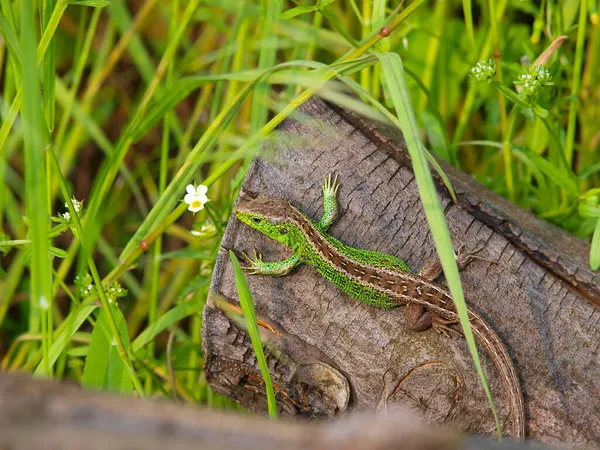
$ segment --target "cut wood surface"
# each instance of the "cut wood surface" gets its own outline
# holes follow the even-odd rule
[[[520,376],[527,406],[528,436],[550,442],[590,443],[600,441],[599,278],[588,268],[589,245],[517,208],[487,190],[466,175],[443,164],[460,202],[454,204],[439,181],[438,190],[455,245],[471,251],[483,246],[482,259],[474,261],[460,274],[468,304],[486,318],[507,346]],[[339,417],[350,410],[373,411],[401,405],[417,410],[428,422],[449,424],[471,433],[494,434],[495,428],[491,412],[462,337],[406,330],[402,308],[381,311],[349,298],[309,267],[302,266],[286,277],[247,276],[258,316],[267,326],[261,328],[281,414],[321,418]],[[338,174],[341,185],[338,196],[342,214],[329,232],[351,246],[393,254],[405,260],[416,271],[437,256],[406,151],[373,124],[315,99],[302,106],[300,117],[283,122],[276,139],[265,149],[266,158],[254,160],[243,184],[243,191],[287,199],[315,219],[322,213],[321,185],[328,174]],[[226,317],[210,300],[204,311],[203,343],[206,357],[205,373],[211,387],[254,411],[266,413],[265,387],[247,334]],[[288,249],[231,218],[222,246],[250,253],[256,248],[268,262],[291,255]],[[229,301],[238,302],[232,267],[226,251],[220,252],[212,281],[213,291]],[[479,349],[505,429],[510,423],[506,394],[490,359]]]
[[[433,428],[425,425],[406,412],[396,411],[386,415],[360,414],[332,423],[300,423],[270,422],[260,417],[244,414],[194,408],[188,405],[178,405],[168,401],[153,401],[114,396],[86,391],[73,384],[60,384],[24,376],[0,374],[0,450],[29,450],[33,449],[54,450],[252,450],[389,450],[401,448],[405,450],[480,450],[492,448],[499,450],[542,450],[547,447],[540,445],[523,445],[506,441],[501,446],[488,439],[467,437],[447,428]]]

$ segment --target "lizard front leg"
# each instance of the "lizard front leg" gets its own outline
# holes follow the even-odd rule
[[[288,274],[296,267],[302,263],[301,258],[297,255],[293,255],[281,261],[268,262],[262,261],[262,256],[255,251],[253,257],[250,257],[244,253],[242,253],[249,265],[242,268],[252,274],[256,274],[274,276],[283,276]],[[323,206],[324,212],[321,218],[317,224],[324,232],[334,223],[338,216],[338,212],[337,193],[340,186],[337,180],[337,174],[332,181],[331,173],[325,180],[322,190],[323,194]]]
[[[332,182],[331,173],[325,180],[322,190],[323,194],[323,207],[324,211],[321,218],[317,224],[320,229],[326,232],[332,223],[334,223],[338,216],[338,211],[337,192],[340,186],[337,182],[338,176],[336,175]]]
[[[250,257],[245,253],[242,252],[243,258],[247,261],[249,265],[242,268],[252,274],[256,274],[272,276],[283,276],[288,274],[302,262],[299,256],[295,254],[281,261],[267,262],[263,261],[261,255],[254,251],[254,256]]]

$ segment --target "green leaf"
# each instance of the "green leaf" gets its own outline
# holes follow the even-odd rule
[[[591,247],[590,252],[590,266],[592,270],[597,270],[600,266],[600,218],[596,221],[596,226],[593,234]]]
[[[193,292],[196,292],[210,283],[210,277],[204,276],[199,276],[196,278],[191,280],[187,283],[185,285],[180,292],[179,297],[184,298]]]
[[[83,306],[71,312],[56,332],[57,334],[49,351],[49,360],[48,367],[52,368],[58,358],[79,328],[81,325],[87,318],[97,307],[96,305],[91,305],[89,306]],[[34,373],[34,376],[45,376],[48,374],[44,369],[44,361],[41,361]]]
[[[99,314],[93,332],[86,360],[82,379],[82,383],[85,387],[130,395],[133,391],[133,384],[127,368],[118,352],[118,348],[111,335],[106,311],[102,309]],[[110,306],[124,346],[127,351],[130,345],[127,325],[123,316],[117,305],[113,302]]]
[[[443,126],[436,115],[424,109],[421,113],[421,118],[434,154],[437,155],[446,161],[450,161],[449,150],[449,145],[443,130]]]
[[[48,362],[49,343],[52,336],[45,327],[48,310],[39,306],[43,302],[52,305],[53,292],[52,285],[52,265],[48,255],[50,246],[48,236],[48,205],[46,160],[45,156],[48,130],[43,117],[41,93],[36,61],[37,33],[36,12],[33,0],[23,0],[19,2],[21,23],[20,32],[20,42],[22,54],[21,67],[23,101],[21,114],[23,129],[23,162],[25,181],[24,203],[29,227],[28,233],[31,240],[29,265],[31,285],[29,293],[30,321],[29,332],[43,334],[42,346],[45,357],[43,361]]]
[[[69,256],[68,252],[62,249],[55,247],[51,246],[49,252],[50,250],[50,254],[56,257],[63,259]]]
[[[318,10],[318,6],[300,5],[296,7],[286,11],[280,15],[281,20],[282,19],[289,19],[295,17],[299,15]]]
[[[94,7],[99,8],[103,8],[111,4],[110,3],[110,2],[103,0],[69,0],[69,4],[73,5],[86,6]]]
[[[138,336],[133,342],[131,346],[133,352],[137,352],[154,339],[159,333],[185,318],[200,312],[205,302],[197,301],[181,303],[161,316],[152,324],[141,333]]]
[[[533,106],[533,110],[537,116],[541,117],[542,118],[547,118],[549,115],[549,111],[542,107],[538,105]]]
[[[195,259],[204,260],[215,259],[212,255],[212,250],[200,250],[196,248],[186,248],[184,249],[178,250],[170,252],[166,252],[160,255],[160,259],[161,261],[173,259]]]
[[[597,206],[592,205],[581,202],[577,205],[577,207],[579,215],[585,218],[600,218],[600,208]]]
[[[4,15],[0,14],[0,30],[10,52],[12,56],[16,59],[18,64],[21,64],[22,56],[21,48],[18,40],[17,35],[13,27],[8,20]]]
[[[537,166],[548,178],[552,180],[565,190],[569,195],[574,196],[578,195],[578,187],[575,179],[567,172],[558,168],[547,160],[526,147],[522,147],[521,150],[526,157],[531,161],[533,165]]]
[[[87,357],[89,350],[89,345],[84,345],[86,346],[81,346],[73,348],[68,350],[67,353],[68,356],[79,357]]]
[[[245,277],[240,265],[234,253],[230,249],[229,254],[234,270],[240,304],[245,320],[248,333],[250,337],[263,378],[265,383],[269,416],[273,421],[278,418],[277,407],[272,382],[263,349],[258,328],[257,320],[252,297]]]
[[[577,176],[580,182],[581,181],[582,181],[589,177],[595,173],[600,171],[600,162],[596,162],[598,163],[592,164],[582,169],[580,173]]]

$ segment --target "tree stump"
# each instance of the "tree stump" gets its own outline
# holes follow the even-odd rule
[[[0,449],[9,450],[51,449],[56,450],[165,450],[220,450],[225,449],[248,450],[350,450],[354,449],[389,450],[401,448],[405,450],[451,450],[455,449],[484,450],[492,447],[497,450],[542,450],[550,448],[541,444],[533,446],[529,443],[516,444],[506,441],[500,446],[491,439],[465,436],[443,427],[432,428],[423,424],[405,411],[394,411],[386,415],[356,414],[334,423],[311,423],[270,422],[260,417],[237,413],[195,408],[190,406],[82,391],[78,386],[21,376],[0,374]]]
[[[600,334],[598,330],[600,295],[598,276],[588,268],[589,245],[503,200],[462,173],[442,163],[459,198],[455,205],[438,179],[438,190],[455,246],[473,250],[483,245],[482,260],[476,260],[460,273],[467,302],[487,320],[507,346],[520,376],[527,407],[529,437],[551,442],[565,441],[576,443],[600,441]],[[302,266],[286,277],[247,276],[259,319],[267,325],[260,327],[281,415],[335,418],[351,410],[381,410],[396,405],[409,406],[432,423],[450,424],[470,433],[492,434],[496,431],[492,415],[462,336],[445,336],[434,331],[414,332],[406,329],[402,309],[379,310],[351,299],[309,267]],[[314,99],[303,105],[297,118],[285,120],[262,158],[254,160],[241,190],[286,199],[315,219],[322,214],[321,185],[330,172],[339,176],[340,216],[329,233],[351,246],[388,253],[403,258],[414,271],[437,258],[407,153],[400,142],[398,146],[384,129],[356,116]],[[209,300],[204,310],[203,340],[206,377],[211,387],[253,411],[266,414],[265,389],[248,335]],[[223,239],[223,249],[262,253],[266,261],[279,260],[291,254],[287,249],[232,218]],[[232,302],[238,302],[233,273],[227,251],[221,251],[214,272],[211,291]],[[479,352],[505,429],[510,423],[507,395],[490,360],[480,347]]]

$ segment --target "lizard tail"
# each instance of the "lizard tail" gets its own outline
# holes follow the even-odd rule
[[[477,340],[484,348],[494,363],[508,392],[507,393],[510,400],[512,420],[512,433],[513,438],[524,439],[526,436],[526,426],[524,399],[522,393],[520,381],[513,361],[508,352],[504,344],[484,319],[472,311],[469,311],[470,321],[473,325],[471,329]]]

